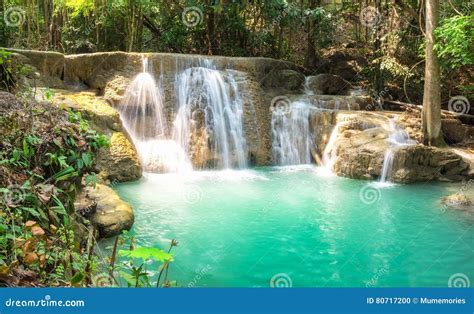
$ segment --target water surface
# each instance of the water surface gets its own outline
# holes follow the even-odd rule
[[[328,175],[315,167],[277,167],[242,171],[225,171],[193,172],[189,174],[148,174],[141,181],[115,186],[120,196],[134,207],[136,219],[132,232],[137,240],[137,245],[167,248],[171,239],[176,239],[181,243],[174,250],[175,261],[171,267],[170,278],[178,281],[179,286],[216,287],[269,287],[272,277],[274,284],[301,287],[447,287],[450,276],[460,273],[474,281],[474,221],[472,213],[442,209],[440,198],[458,191],[460,185],[435,183],[406,185],[380,185]]]

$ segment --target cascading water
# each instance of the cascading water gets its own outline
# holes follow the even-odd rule
[[[335,146],[339,132],[340,127],[342,126],[344,122],[342,121],[337,123],[332,131],[329,139],[328,142],[325,147],[323,154],[323,158],[322,163],[323,163],[323,167],[327,172],[332,173],[334,164],[336,160],[337,156],[337,151]]]
[[[124,125],[132,139],[136,147],[142,163],[144,170],[148,172],[175,172],[184,171],[192,169],[189,161],[186,155],[176,143],[170,140],[166,139],[166,122],[163,111],[163,97],[153,76],[148,70],[148,59],[143,57],[142,62],[143,69],[141,73],[137,75],[128,88],[122,101],[119,107],[120,115]]]
[[[243,106],[238,85],[231,71],[224,72],[213,69],[211,64],[207,63],[204,67],[195,67],[186,69],[176,77],[176,85],[178,105],[178,111],[173,127],[173,137],[189,155],[197,154],[208,155],[207,160],[211,159],[215,161],[215,166],[222,168],[245,168],[247,164],[247,147],[243,129]],[[199,148],[197,143],[202,143]]]
[[[160,91],[153,77],[148,71],[148,58],[142,58],[142,72],[137,75],[127,89],[123,99],[119,108],[121,117],[126,128],[132,138],[141,141],[147,139],[164,138],[166,127],[163,113],[162,96]]]
[[[311,150],[313,146],[313,142],[309,124],[310,116],[312,109],[310,105],[304,102],[298,101],[291,104],[290,112],[283,112],[279,110],[273,110],[271,123],[272,131],[272,150],[274,163],[281,165],[311,164]]]
[[[387,140],[389,147],[385,153],[382,167],[382,171],[381,176],[379,180],[380,183],[386,183],[390,182],[394,159],[394,150],[399,147],[416,144],[416,142],[410,139],[409,135],[404,129],[397,125],[397,116],[389,120],[389,128],[390,134]]]

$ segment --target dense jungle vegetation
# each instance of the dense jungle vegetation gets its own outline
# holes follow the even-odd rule
[[[296,63],[306,75],[321,73],[336,74],[368,91],[376,99],[385,99],[403,103],[424,105],[425,139],[427,145],[441,146],[439,130],[440,108],[446,108],[452,96],[460,95],[473,102],[474,23],[473,2],[463,0],[436,1],[432,0],[267,0],[244,1],[218,0],[117,0],[0,0],[0,47],[60,52],[70,54],[110,51],[151,52],[276,58]],[[133,240],[125,236],[115,242],[112,256],[104,261],[93,255],[95,235],[86,230],[79,240],[75,229],[79,223],[74,213],[74,198],[81,185],[94,185],[96,180],[93,170],[94,156],[99,149],[108,145],[107,139],[89,128],[87,121],[78,113],[53,106],[47,94],[42,101],[32,101],[32,90],[20,94],[19,100],[0,101],[0,191],[4,195],[0,200],[0,285],[25,286],[84,286],[118,284],[112,272],[117,271],[127,286],[172,286],[172,282],[167,279],[169,265],[173,259],[169,251],[178,244],[174,240],[167,251],[150,248],[134,248]],[[13,79],[29,72],[10,63],[10,53],[0,49],[0,90],[17,92],[18,82]],[[128,258],[142,260],[141,267],[130,261],[126,269],[116,269],[115,254]],[[146,270],[146,261],[151,259],[160,263],[158,278],[150,278]]]

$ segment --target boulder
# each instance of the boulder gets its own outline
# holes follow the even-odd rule
[[[109,101],[115,105],[118,105],[122,99],[130,82],[130,79],[120,74],[116,74],[106,83],[104,93],[104,97]]]
[[[96,162],[96,168],[100,173],[100,177],[111,182],[124,182],[138,180],[142,174],[142,167],[137,153],[135,148],[127,136],[122,132],[114,132],[110,138],[110,146],[107,148],[103,148],[99,151]]]
[[[94,187],[90,186],[85,187],[77,197],[74,204],[77,213],[89,219],[94,227],[98,230],[100,239],[118,235],[125,230],[130,230],[134,222],[134,214],[132,209],[129,204],[121,200],[117,193],[111,188],[105,185],[98,184]]]
[[[448,144],[452,144],[459,143],[465,140],[466,136],[467,130],[460,120],[456,119],[443,119],[442,122],[442,132],[445,140]]]
[[[309,76],[306,80],[306,89],[317,95],[348,95],[351,88],[351,84],[340,76],[331,74],[320,74],[313,76]]]
[[[448,148],[442,149],[434,147],[430,147],[419,144],[402,147],[395,152],[393,165],[392,180],[396,182],[407,183],[421,181],[437,180],[444,181],[462,181],[467,173],[469,166],[463,159],[463,158]]]
[[[344,79],[348,81],[356,81],[360,72],[363,67],[367,66],[367,61],[365,57],[359,52],[362,50],[355,48],[338,48],[336,49],[332,49],[324,53],[321,59],[322,61],[318,69],[318,73],[323,73],[334,74],[338,75]]]
[[[305,80],[305,78],[303,74],[297,71],[289,69],[285,69],[281,70],[275,70],[270,72],[264,80],[263,85],[268,88],[281,88],[292,91],[300,90]]]
[[[112,182],[123,182],[136,180],[140,178],[142,173],[142,169],[138,155],[132,142],[122,125],[119,113],[103,97],[97,96],[94,91],[89,91],[75,92],[55,89],[54,91],[54,97],[53,101],[58,105],[67,107],[81,113],[82,117],[88,121],[90,126],[95,130],[100,133],[108,136],[110,140],[110,146],[107,148],[102,148],[97,155],[96,162],[96,170],[100,172],[99,177],[104,180]]]
[[[450,195],[442,199],[442,203],[450,207],[460,208],[461,207],[468,207],[472,205],[472,201],[471,200],[466,194],[460,193],[456,193],[451,195]]]
[[[419,144],[414,144],[401,146],[392,144],[386,139],[392,134],[387,124],[393,113],[345,112],[339,112],[336,119],[339,123],[338,132],[334,148],[336,156],[332,170],[338,175],[358,179],[365,179],[374,180],[379,178],[383,167],[384,157],[389,148],[393,153],[393,162],[390,177],[391,181],[399,183],[407,183],[432,180],[447,181],[460,181],[469,177],[469,165],[455,149],[430,147]],[[325,145],[325,140],[321,139],[321,144]],[[323,151],[320,145],[317,150]],[[326,132],[325,138],[329,137]]]
[[[56,104],[70,108],[76,112],[80,112],[83,118],[87,120],[93,129],[101,133],[109,136],[114,132],[123,130],[119,114],[111,105],[111,104],[102,97],[96,95],[95,91],[86,91],[78,92],[57,89],[53,90],[54,96],[53,100]]]

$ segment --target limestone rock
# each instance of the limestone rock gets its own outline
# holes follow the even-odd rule
[[[320,74],[308,77],[306,83],[306,88],[313,92],[314,94],[319,95],[348,95],[351,85],[349,82],[337,75],[329,74]]]
[[[452,144],[459,143],[465,140],[467,130],[459,119],[443,119],[442,122],[442,132],[445,140],[448,144]]]
[[[453,207],[464,207],[471,206],[472,202],[470,198],[466,195],[462,193],[457,193],[450,195],[442,199],[442,203],[448,206]]]
[[[99,132],[110,136],[115,131],[122,131],[122,125],[119,114],[103,97],[96,96],[95,92],[91,91],[74,92],[65,90],[55,89],[57,90],[53,90],[54,94],[54,102],[59,105],[65,106],[72,109],[77,112],[80,112],[83,118],[87,120],[92,128]]]
[[[117,193],[111,188],[105,185],[98,184],[94,187],[90,186],[85,187],[79,195],[78,195],[74,204],[77,212],[86,213],[90,211],[95,211],[90,216],[90,221],[98,229],[100,238],[105,238],[118,235],[125,230],[130,230],[134,222],[134,216],[133,211],[129,204],[121,200]]]
[[[303,74],[297,71],[289,69],[282,70],[275,70],[269,73],[265,79],[263,83],[265,87],[275,88],[279,87],[284,89],[293,91],[301,89],[303,83],[305,79]]]
[[[454,149],[448,148],[443,149],[425,146],[420,144],[400,146],[393,146],[386,140],[390,134],[390,130],[386,126],[390,113],[349,112],[339,112],[336,119],[342,123],[339,129],[335,147],[337,157],[335,161],[333,171],[338,175],[359,179],[367,179],[374,180],[380,178],[385,153],[390,146],[394,155],[390,180],[399,183],[407,183],[432,180],[449,181],[460,181],[468,177],[469,165]],[[319,152],[323,150],[318,148]]]
[[[142,174],[142,169],[138,155],[133,145],[123,132],[114,132],[110,139],[110,147],[101,149],[98,154],[96,163],[96,167],[102,178],[110,181],[111,182],[124,182],[138,180]]]
[[[110,101],[115,105],[118,105],[122,99],[126,91],[128,84],[130,83],[130,79],[120,74],[116,74],[112,79],[108,80],[105,86],[104,95],[105,98]]]

